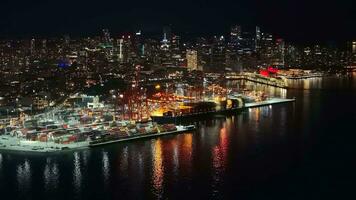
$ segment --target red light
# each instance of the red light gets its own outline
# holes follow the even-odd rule
[[[269,75],[269,71],[267,70],[262,70],[261,68],[260,73],[260,75],[268,77]]]
[[[278,69],[274,68],[270,66],[270,67],[267,68],[267,71],[270,73],[274,73],[274,74],[278,73]]]

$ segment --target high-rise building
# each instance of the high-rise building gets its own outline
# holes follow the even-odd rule
[[[165,51],[168,51],[169,49],[172,38],[171,28],[169,26],[165,26],[163,29],[163,38],[161,42],[161,49]]]
[[[274,46],[273,39],[273,35],[271,34],[266,33],[262,33],[261,36],[261,46],[260,55],[262,60],[262,64],[264,65],[268,65],[272,64],[273,61],[271,60],[273,56]]]
[[[273,64],[281,66],[284,66],[285,62],[285,43],[283,39],[279,38],[280,39],[276,39],[276,43],[275,46],[276,48],[274,52],[273,51],[274,55],[274,62]]]
[[[119,62],[123,62],[123,44],[124,40],[123,39],[119,39],[118,41],[119,45],[118,44],[119,48],[119,55],[118,56]]]
[[[65,47],[69,47],[70,43],[70,36],[69,35],[65,35],[64,38],[64,43]]]
[[[355,54],[356,54],[356,41],[353,41],[352,44],[352,53]]]
[[[198,55],[196,50],[187,50],[186,56],[187,62],[187,68],[190,70],[199,70],[198,67]]]
[[[35,52],[35,39],[33,39],[35,38],[31,39],[30,46],[30,53],[32,56]]]
[[[230,46],[231,46],[233,50],[237,50],[237,49],[241,48],[242,32],[241,26],[235,25],[231,27],[230,38]]]
[[[179,51],[180,47],[180,36],[176,35],[175,34],[172,38],[172,43],[171,45],[173,50],[178,51]]]
[[[103,29],[103,35],[104,43],[107,45],[111,43],[111,39],[109,30],[107,29]]]
[[[133,39],[134,46],[134,50],[136,54],[142,57],[143,55],[144,57],[144,47],[142,35],[142,31],[140,30],[136,32]]]
[[[41,49],[42,54],[45,54],[47,51],[47,40],[45,39],[43,40],[42,41],[42,51]]]
[[[163,28],[163,37],[164,39],[162,40],[165,40],[169,43],[171,41],[172,37],[172,31],[170,26],[166,26],[164,27]]]
[[[256,31],[255,46],[255,50],[258,51],[260,50],[261,46],[261,39],[262,37],[260,27],[256,26]]]

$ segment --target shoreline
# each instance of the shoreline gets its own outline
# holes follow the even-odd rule
[[[0,152],[6,152],[29,153],[59,153],[80,150],[88,149],[111,144],[130,141],[138,140],[143,139],[154,138],[163,136],[174,135],[185,133],[191,131],[195,131],[196,129],[195,125],[185,126],[176,126],[176,130],[159,133],[151,133],[139,135],[134,135],[122,138],[120,138],[108,141],[102,140],[104,141],[91,141],[87,140],[82,142],[78,142],[66,144],[59,144],[52,142],[48,142],[30,141],[24,140],[6,135],[0,136]],[[242,111],[246,109],[254,108],[273,105],[295,102],[296,99],[273,98],[265,101],[254,103],[246,103],[244,107],[227,110],[219,111],[216,112],[212,111],[204,113],[197,113],[197,115],[183,116],[186,117],[196,117],[201,115],[218,114],[225,114]],[[172,116],[169,120],[175,120]]]

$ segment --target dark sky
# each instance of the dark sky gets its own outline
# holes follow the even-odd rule
[[[147,32],[159,32],[164,24],[172,24],[173,30],[179,33],[185,33],[209,35],[227,32],[231,24],[254,25],[259,25],[265,29],[290,41],[324,41],[333,40],[338,41],[356,38],[356,24],[355,3],[351,0],[340,0],[336,1],[318,0],[213,0],[177,0],[173,1],[165,0],[101,0],[95,1],[83,0],[1,0],[0,25],[0,36],[5,37],[60,36],[66,33],[73,35],[80,36],[99,34],[102,28],[108,28],[114,33],[126,32],[141,29]]]

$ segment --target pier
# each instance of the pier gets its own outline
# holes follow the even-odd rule
[[[246,80],[252,82],[266,85],[280,88],[287,89],[288,89],[288,86],[286,82],[282,80],[280,80],[273,78],[264,77],[254,74],[246,73],[244,74],[227,74],[226,76],[226,80]]]

